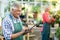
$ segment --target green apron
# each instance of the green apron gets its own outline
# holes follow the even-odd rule
[[[21,22],[18,22],[14,23],[11,15],[10,16],[10,17],[12,20],[14,28],[14,30],[13,34],[17,33],[22,31],[22,26]],[[23,40],[23,35],[21,35],[16,38],[12,40]]]

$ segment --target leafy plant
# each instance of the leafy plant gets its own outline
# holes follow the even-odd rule
[[[14,2],[15,1],[11,0],[11,3],[10,0],[4,11],[5,12],[7,12],[7,10],[10,11],[10,5],[12,4],[9,4]]]
[[[43,5],[48,4],[48,1],[45,0],[41,2],[43,2]]]
[[[56,1],[52,1],[52,5],[55,6],[56,6],[57,1],[56,3]]]
[[[60,39],[60,27],[58,27],[56,31],[56,37]]]
[[[60,14],[60,10],[58,10],[57,13]]]
[[[53,11],[49,11],[50,14],[53,14]]]
[[[5,12],[7,12],[7,10],[10,11],[10,2],[9,2],[4,11]]]
[[[30,0],[32,2],[35,0]]]
[[[40,12],[40,6],[37,5],[35,6],[32,7],[32,12]]]
[[[20,1],[22,0],[18,0],[16,1]]]

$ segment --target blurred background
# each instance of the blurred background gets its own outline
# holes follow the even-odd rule
[[[46,7],[49,6],[51,7],[50,14],[53,15],[54,18],[57,18],[57,20],[55,21],[54,24],[51,23],[51,35],[50,38],[51,38],[51,40],[58,40],[60,38],[60,31],[59,32],[57,32],[58,35],[57,34],[58,38],[56,38],[55,33],[56,33],[56,30],[58,27],[60,27],[60,0],[0,0],[0,25],[2,27],[2,21],[6,15],[8,15],[9,12],[10,10],[10,6],[15,1],[19,2],[22,5],[22,12],[21,12],[22,13],[20,17],[21,17],[21,20],[22,20],[23,24],[25,26],[27,21],[29,23],[29,26],[32,26],[33,23],[32,23],[34,21],[33,19],[34,19],[34,16],[33,16],[35,14],[36,19],[38,24],[40,22],[40,25],[42,25],[42,21],[43,19],[42,19],[42,15]],[[29,36],[28,36],[28,38],[26,38],[27,40],[41,40],[41,32],[40,32],[40,29],[41,27],[38,27],[34,29],[33,33],[32,33],[32,37],[29,38]],[[0,30],[0,34],[2,35],[2,32],[1,32],[2,30]],[[30,35],[29,33],[28,35]],[[39,35],[37,36],[37,34]],[[39,38],[37,38],[39,36]],[[33,37],[34,39],[32,39]],[[57,18],[58,17],[58,18]],[[1,28],[0,28],[1,29]],[[60,30],[60,29],[59,29]],[[39,34],[38,33],[39,33]],[[35,34],[35,35],[34,35]],[[2,38],[3,38],[3,37]],[[31,38],[31,39],[30,38]]]

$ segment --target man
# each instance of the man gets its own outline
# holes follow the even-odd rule
[[[52,20],[52,18],[49,12],[50,8],[51,7],[47,7],[45,10],[45,11],[42,16],[43,16],[43,27],[42,36],[42,40],[49,40],[50,32],[50,24]]]
[[[14,2],[11,6],[11,10],[10,14],[5,17],[2,24],[3,28],[3,33],[5,40],[12,40],[10,39],[17,40],[23,40],[23,35],[26,29],[27,30],[29,28],[22,29],[22,23],[19,16],[21,11],[21,5],[18,3]]]

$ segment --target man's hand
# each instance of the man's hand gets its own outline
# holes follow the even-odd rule
[[[23,28],[22,32],[25,33],[25,31],[29,29],[30,28],[26,27],[24,28]]]

